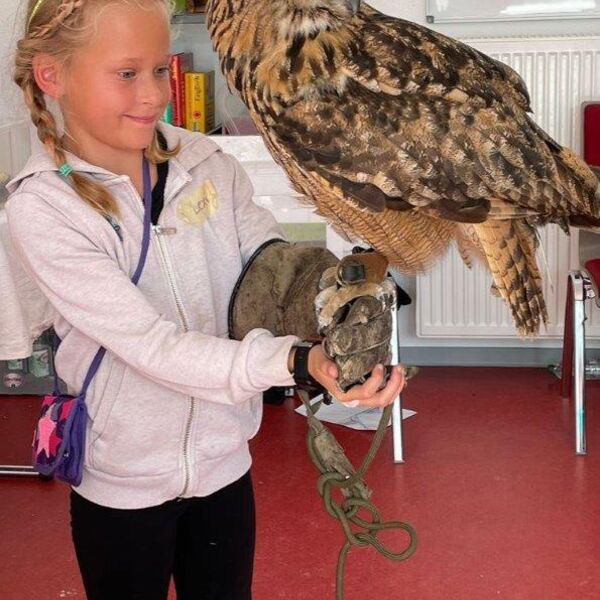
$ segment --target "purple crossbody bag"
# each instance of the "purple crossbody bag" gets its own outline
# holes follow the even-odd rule
[[[34,432],[33,447],[33,468],[42,475],[55,477],[78,487],[82,479],[88,413],[85,401],[86,392],[102,361],[106,351],[104,347],[100,347],[89,368],[79,395],[75,396],[60,393],[56,371],[54,375],[54,389],[52,394],[44,397],[38,422]],[[140,256],[136,270],[131,280],[137,285],[145,264],[149,246],[151,218],[152,196],[150,171],[148,162],[144,156],[143,162],[144,206],[144,229]]]

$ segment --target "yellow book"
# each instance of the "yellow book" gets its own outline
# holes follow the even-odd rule
[[[186,99],[186,111],[185,126],[188,130],[205,133],[210,131],[215,128],[215,103],[214,101],[215,75],[213,70],[208,72],[189,72],[185,73]]]

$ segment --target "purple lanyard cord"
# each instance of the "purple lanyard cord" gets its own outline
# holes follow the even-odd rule
[[[143,203],[144,207],[143,230],[143,235],[140,255],[137,267],[131,279],[134,285],[137,285],[145,264],[149,247],[152,203],[152,193],[151,178],[149,164],[145,156],[142,161],[143,179]],[[106,351],[105,347],[100,347],[93,360],[85,377],[80,396],[84,397],[90,384],[98,369]],[[54,395],[60,395],[57,372],[54,368]],[[58,336],[56,336],[55,352],[58,347]]]

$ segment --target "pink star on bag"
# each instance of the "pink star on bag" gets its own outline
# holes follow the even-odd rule
[[[56,425],[55,421],[53,421],[50,415],[50,410],[38,422],[39,439],[38,446],[38,451],[40,454],[43,450],[49,458],[51,457],[51,437],[55,429]],[[52,444],[55,448],[57,444]]]

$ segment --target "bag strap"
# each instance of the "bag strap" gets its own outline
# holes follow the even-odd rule
[[[138,264],[131,280],[136,285],[137,285],[145,264],[149,247],[151,223],[152,199],[152,190],[149,163],[144,155],[142,164],[143,176],[143,197],[144,211],[143,228],[144,226],[141,250]],[[89,368],[83,384],[80,396],[85,397],[86,392],[102,361],[106,352],[105,347],[100,347],[95,356]],[[60,395],[58,380],[58,376],[54,368],[54,395]],[[54,350],[56,351],[60,342],[59,338],[55,334],[55,339]]]

